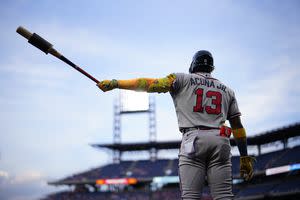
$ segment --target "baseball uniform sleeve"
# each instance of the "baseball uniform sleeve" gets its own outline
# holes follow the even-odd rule
[[[234,92],[232,92],[231,99],[229,106],[228,115],[227,114],[227,119],[229,119],[239,116],[241,116],[240,110],[239,110],[236,98]]]
[[[174,73],[176,77],[173,83],[172,88],[172,93],[178,93],[181,89],[186,84],[185,75],[184,73]]]

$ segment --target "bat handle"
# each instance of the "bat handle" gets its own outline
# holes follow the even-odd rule
[[[32,35],[32,33],[23,27],[21,26],[19,26],[16,31],[18,33],[24,37],[29,40]]]

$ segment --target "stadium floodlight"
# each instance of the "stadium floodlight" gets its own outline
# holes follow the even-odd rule
[[[145,92],[138,92],[127,90],[120,90],[120,111],[121,113],[140,112],[144,112],[149,110],[149,94]]]

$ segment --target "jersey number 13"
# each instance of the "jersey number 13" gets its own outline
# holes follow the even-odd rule
[[[203,113],[204,109],[205,110],[207,114],[213,114],[217,115],[221,113],[222,99],[222,95],[220,92],[216,91],[208,91],[204,94],[203,95],[204,91],[202,88],[198,88],[195,92],[196,96],[196,104],[193,108],[194,113],[195,112],[199,112]],[[205,94],[205,98],[210,98],[211,100],[211,104],[213,105],[209,105],[204,107],[203,104],[203,97]]]

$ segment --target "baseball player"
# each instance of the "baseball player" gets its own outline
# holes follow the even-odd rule
[[[200,199],[205,180],[208,182],[213,199],[224,200],[233,200],[232,187],[231,156],[229,138],[231,134],[231,130],[227,127],[222,126],[228,119],[240,153],[240,176],[246,180],[251,179],[253,174],[253,164],[254,158],[250,157],[247,152],[246,132],[241,122],[240,113],[234,92],[220,81],[212,77],[211,73],[214,69],[213,58],[210,52],[202,50],[195,54],[189,69],[189,74],[179,73],[174,73],[169,75],[164,78],[140,78],[128,80],[104,80],[97,84],[100,89],[105,92],[116,88],[140,91],[163,93],[169,92],[173,100],[178,120],[179,130],[183,133],[179,157],[179,172],[181,192],[181,196],[183,200]]]

